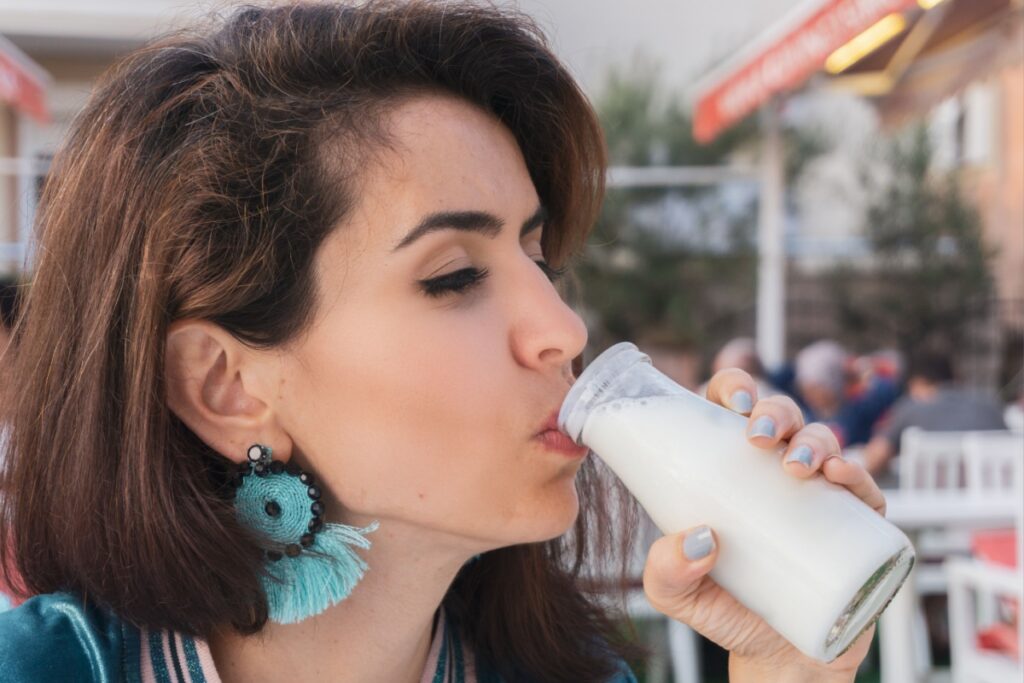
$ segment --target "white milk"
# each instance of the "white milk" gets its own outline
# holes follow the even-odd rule
[[[745,437],[747,418],[712,403],[675,384],[656,371],[634,346],[619,344],[594,361],[577,382],[564,405],[558,422],[571,436],[598,454],[625,484],[664,533],[671,534],[702,524],[708,524],[719,537],[719,557],[711,577],[808,656],[827,662],[839,656],[878,615],[902,584],[914,560],[908,537],[848,491],[819,477],[803,481],[783,471],[781,451],[753,447]]]

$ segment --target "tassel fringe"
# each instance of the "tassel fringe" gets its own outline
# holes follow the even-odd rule
[[[342,524],[326,524],[315,536],[315,542],[296,557],[284,557],[276,562],[269,562],[263,581],[271,621],[283,624],[295,623],[320,613],[346,598],[365,574],[368,564],[355,552],[356,548],[367,549],[372,545],[365,535],[379,528],[379,523],[375,521],[362,529]]]

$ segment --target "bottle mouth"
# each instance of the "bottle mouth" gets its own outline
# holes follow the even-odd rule
[[[619,389],[609,397],[609,388],[622,384],[618,382],[628,368],[639,363],[651,364],[650,357],[640,351],[633,343],[621,342],[610,347],[593,360],[584,370],[570,389],[560,409],[557,422],[559,429],[568,435],[577,445],[583,445],[581,441],[584,426],[589,415],[599,405],[611,398],[621,398],[624,394]]]
[[[908,577],[915,562],[915,554],[912,547],[907,546],[891,557],[873,574],[845,608],[830,630],[825,643],[825,651],[826,661],[830,662],[842,655],[855,643],[862,633],[874,623],[889,604]]]

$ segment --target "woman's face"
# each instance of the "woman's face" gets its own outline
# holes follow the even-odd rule
[[[311,468],[328,491],[328,515],[352,524],[378,519],[384,525],[402,523],[447,534],[458,547],[481,550],[556,537],[571,527],[579,508],[573,479],[584,457],[550,448],[538,437],[572,383],[570,363],[585,347],[587,335],[582,320],[564,304],[542,268],[541,235],[545,229],[536,192],[514,137],[499,121],[459,99],[423,95],[396,108],[388,120],[395,145],[361,173],[359,202],[348,220],[325,241],[317,256],[318,306],[312,328],[283,354],[276,410],[300,464]]]

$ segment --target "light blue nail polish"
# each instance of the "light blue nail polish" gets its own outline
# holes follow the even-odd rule
[[[798,462],[808,468],[811,467],[813,459],[813,453],[811,448],[806,445],[801,445],[790,452],[784,461],[787,463]]]
[[[755,421],[750,432],[750,436],[760,436],[770,438],[774,438],[776,434],[776,427],[775,422],[770,416],[762,416]]]
[[[743,413],[748,413],[752,410],[753,402],[751,394],[745,390],[738,390],[733,393],[729,400],[729,407],[736,412]]]
[[[701,526],[694,529],[688,533],[684,539],[683,546],[683,552],[687,559],[694,561],[702,559],[706,557],[711,553],[715,546],[713,535],[709,527],[705,526]]]

